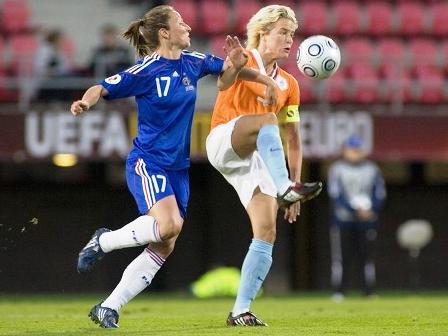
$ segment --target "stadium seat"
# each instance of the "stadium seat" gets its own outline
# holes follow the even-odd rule
[[[448,36],[448,3],[437,3],[431,4],[430,9],[430,30],[431,34],[438,36]]]
[[[387,67],[390,65],[397,67],[409,67],[409,62],[408,55],[404,44],[402,39],[396,38],[385,38],[378,40],[376,56],[377,55],[380,68]]]
[[[13,73],[19,74],[31,71],[32,63],[32,59],[38,47],[38,43],[35,36],[30,34],[21,34],[12,36],[10,40],[11,53],[11,57],[12,61],[10,66]]]
[[[223,0],[202,0],[199,5],[201,16],[201,24],[200,29],[203,34],[207,35],[222,34],[230,32],[229,19],[231,12],[228,2]]]
[[[349,73],[351,74],[352,84],[352,101],[356,103],[364,104],[369,103],[375,103],[379,102],[380,96],[380,91],[379,78],[376,71],[373,67],[363,63],[359,63],[350,66]]]
[[[323,81],[324,86],[323,95],[323,99],[328,102],[335,104],[342,103],[346,103],[348,99],[347,91],[348,91],[347,86],[348,82],[346,79],[346,70],[340,67],[335,74],[331,77]]]
[[[375,60],[375,50],[370,39],[366,38],[355,38],[357,37],[346,40],[342,46],[342,58],[347,66],[354,63],[366,63],[373,64]]]
[[[411,65],[415,70],[422,66],[427,67],[427,66],[436,67],[439,65],[439,54],[437,46],[434,40],[426,38],[414,38],[409,41],[409,46]]]
[[[0,14],[1,30],[8,35],[25,31],[29,26],[31,11],[28,2],[25,0],[4,0],[0,6]]]
[[[334,31],[339,34],[346,35],[357,33],[359,33],[361,29],[361,15],[359,7],[358,2],[354,1],[339,1],[334,3],[333,8],[333,14],[335,22]]]
[[[169,5],[173,6],[182,16],[183,20],[191,27],[193,34],[197,34],[198,24],[197,12],[198,12],[197,6],[194,0],[169,0]]]
[[[210,38],[209,39],[209,48],[211,53],[215,55],[220,57],[224,57],[225,55],[225,51],[224,53],[223,47],[225,43],[226,35],[217,35]]]
[[[413,1],[411,2],[406,2],[397,4],[398,29],[398,33],[406,35],[412,36],[424,33],[425,28],[424,21],[425,12],[425,8],[422,4],[418,2]]]
[[[429,104],[436,104],[440,103],[444,101],[444,79],[442,74],[439,71],[435,70],[434,71],[422,72],[417,73],[417,84],[418,92],[417,96],[420,103]]]
[[[376,1],[372,2],[367,2],[366,7],[366,33],[372,35],[383,35],[391,33],[393,30],[393,9],[392,5],[388,2],[384,1]]]
[[[314,2],[304,2],[300,4],[298,13],[299,29],[298,27],[299,32],[302,32],[307,35],[316,34],[322,34],[327,32],[329,19],[327,6],[324,2],[320,1]]]
[[[391,64],[391,65],[383,69],[383,76],[384,86],[383,84],[384,92],[384,100],[391,103],[396,102],[409,103],[414,101],[414,96],[413,90],[415,86],[414,86],[410,73],[407,69],[401,68]]]
[[[234,7],[234,33],[241,34],[246,32],[246,26],[250,18],[261,8],[261,3],[257,0],[236,0]]]

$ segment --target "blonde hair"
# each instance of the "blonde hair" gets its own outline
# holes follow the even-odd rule
[[[256,14],[252,16],[247,25],[247,34],[248,38],[247,43],[247,49],[253,49],[259,46],[261,34],[267,32],[272,29],[273,25],[280,19],[283,18],[291,20],[295,24],[297,29],[298,25],[297,20],[294,11],[289,7],[281,5],[270,5],[260,9]]]
[[[159,30],[163,28],[165,29],[169,29],[168,21],[169,21],[171,13],[175,12],[173,7],[165,5],[161,5],[156,7],[155,7],[146,13],[142,19],[132,22],[123,34],[124,38],[129,40],[134,47],[139,57],[143,57],[150,54],[160,46],[159,34]]]

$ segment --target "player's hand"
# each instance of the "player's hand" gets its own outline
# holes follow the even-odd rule
[[[232,37],[227,35],[224,46],[224,50],[228,58],[231,62],[233,67],[238,70],[242,69],[246,64],[248,60],[248,56],[245,52],[237,36]]]
[[[301,203],[299,202],[298,202],[291,204],[289,207],[284,209],[285,213],[284,214],[284,219],[291,223],[295,222],[300,214],[300,207]]]
[[[76,116],[86,111],[90,108],[89,104],[87,101],[79,100],[74,102],[73,102],[70,109],[72,114]]]
[[[361,220],[362,220],[366,221],[372,219],[374,217],[374,213],[370,210],[366,209],[359,209],[356,211],[357,217]]]
[[[264,106],[275,105],[277,104],[277,95],[276,84],[273,79],[271,84],[266,86],[265,93],[262,101]]]

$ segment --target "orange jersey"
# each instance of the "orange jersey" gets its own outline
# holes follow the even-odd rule
[[[276,65],[273,75],[273,79],[277,82],[277,93],[278,97],[276,106],[264,106],[261,100],[264,96],[265,89],[265,85],[250,81],[238,80],[229,88],[223,91],[219,91],[212,115],[211,126],[212,129],[217,126],[225,123],[241,115],[262,114],[274,111],[277,115],[281,112],[285,114],[285,118],[280,117],[287,122],[294,122],[299,121],[299,115],[298,108],[300,101],[300,93],[297,81],[294,77]],[[249,58],[246,67],[262,73],[266,74],[261,58],[257,50],[247,51]]]

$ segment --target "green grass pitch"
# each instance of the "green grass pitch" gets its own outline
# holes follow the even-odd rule
[[[122,309],[120,316],[120,328],[115,330],[105,330],[92,323],[87,316],[89,309],[103,296],[99,295],[76,295],[72,294],[50,295],[20,295],[16,296],[0,295],[0,335],[22,336],[31,335],[62,335],[66,336],[91,335],[209,335],[213,336],[226,335],[379,335],[448,335],[448,294],[444,292],[437,292],[414,294],[382,294],[376,299],[370,300],[359,297],[349,297],[341,303],[332,302],[326,294],[308,294],[272,297],[267,296],[257,299],[252,308],[263,319],[270,325],[266,328],[230,327],[224,326],[225,318],[234,300],[228,299],[197,300],[183,295],[154,295],[146,291]]]

